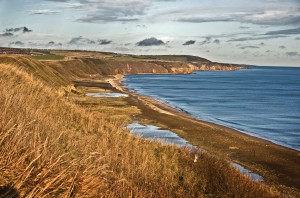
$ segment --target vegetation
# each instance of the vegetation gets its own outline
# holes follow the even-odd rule
[[[211,62],[208,60],[197,56],[183,55],[139,55],[141,56],[132,55],[131,57],[139,59],[149,59],[158,60],[175,61],[184,61],[182,62],[191,61],[207,62]]]
[[[124,55],[122,56],[115,56],[110,58],[110,60],[123,61],[131,61],[135,62],[140,61],[174,61],[187,62],[191,61],[206,62],[210,62],[209,60],[199,57],[195,56],[183,55]]]
[[[46,55],[39,55],[31,56],[35,59],[40,60],[62,60],[66,57],[59,55],[48,54]]]
[[[139,57],[140,56],[115,56],[108,59],[110,60],[121,61],[125,61],[125,62],[129,61],[131,62],[135,62],[143,60],[147,60],[147,59]]]
[[[279,195],[275,190],[261,183],[253,181],[230,166],[228,162],[214,157],[206,153],[200,153],[194,150],[182,149],[172,146],[163,146],[157,142],[153,142],[138,138],[130,134],[124,127],[130,120],[130,116],[118,108],[126,104],[121,100],[109,101],[105,99],[101,102],[92,101],[93,105],[83,105],[84,100],[79,98],[65,97],[58,91],[58,83],[62,86],[69,85],[66,81],[70,76],[65,76],[64,80],[61,79],[61,73],[56,73],[31,59],[27,59],[20,61],[21,57],[14,58],[2,58],[0,66],[0,183],[0,196],[9,197],[19,195],[23,197],[278,197]],[[199,155],[198,161],[194,162],[194,155]],[[131,110],[138,113],[138,110],[126,105]],[[123,116],[113,116],[115,111]],[[65,75],[72,74],[71,73],[61,71]]]

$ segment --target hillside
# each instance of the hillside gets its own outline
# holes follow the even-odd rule
[[[66,65],[68,65],[67,71],[72,69],[78,70],[78,68],[83,69],[85,75],[89,73],[96,74],[110,75],[123,74],[155,73],[173,73],[171,74],[181,73],[188,74],[198,70],[205,71],[223,70],[228,71],[242,69],[249,69],[249,66],[223,63],[211,62],[211,61],[201,57],[185,55],[146,55],[148,56],[140,55],[131,55],[102,52],[80,51],[60,51],[56,50],[52,51],[45,50],[2,48],[0,48],[0,54],[31,54],[31,57],[37,60],[44,61],[45,64],[49,64],[59,70]]]
[[[115,60],[113,69],[110,62],[86,58],[61,61],[40,61],[33,59],[29,56],[1,55],[0,60],[0,167],[0,196],[7,197],[17,196],[26,197],[164,197],[278,197],[279,193],[272,187],[251,180],[229,165],[227,161],[212,156],[195,150],[181,149],[172,145],[164,146],[157,142],[152,142],[133,136],[124,127],[132,121],[133,116],[140,113],[139,109],[133,106],[123,99],[96,99],[87,97],[80,94],[80,89],[75,90],[72,81],[76,79],[82,80],[95,79],[99,81],[106,79],[108,75],[130,71],[134,72],[140,65],[131,64],[128,71],[127,63]],[[157,66],[158,71],[169,73],[168,66]],[[199,160],[194,162],[195,154],[199,155]],[[136,72],[148,72],[148,70],[137,70]]]

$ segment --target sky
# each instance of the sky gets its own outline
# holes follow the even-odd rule
[[[300,66],[300,0],[164,0],[0,0],[0,47],[40,48],[47,49],[73,49],[114,52],[128,54],[180,54],[200,56],[216,62],[273,66]]]

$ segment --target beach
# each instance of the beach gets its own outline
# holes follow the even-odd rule
[[[193,145],[210,153],[224,158],[239,164],[256,173],[262,176],[267,184],[282,184],[300,189],[300,152],[283,146],[278,145],[266,140],[251,136],[231,128],[208,122],[197,119],[186,113],[152,98],[138,94],[128,89],[121,84],[125,76],[117,75],[113,78],[107,80],[114,88],[114,90],[118,90],[129,95],[127,98],[128,103],[138,107],[142,113],[136,117],[142,123],[155,125],[173,131]]]

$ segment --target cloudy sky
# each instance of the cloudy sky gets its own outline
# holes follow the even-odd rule
[[[0,0],[0,46],[60,49],[78,49],[102,51],[109,51],[130,54],[184,54],[201,56],[214,61],[233,63],[240,63],[262,65],[300,66],[300,0],[253,0],[249,1],[243,0]]]

